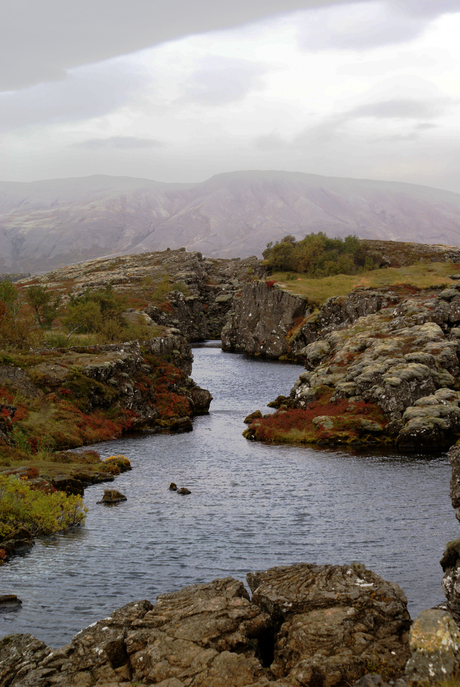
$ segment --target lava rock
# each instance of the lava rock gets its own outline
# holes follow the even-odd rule
[[[115,504],[120,502],[127,501],[127,497],[120,492],[114,489],[107,489],[109,490],[104,490],[104,494],[102,500],[97,503],[110,504]]]
[[[421,612],[412,625],[410,632],[410,640],[411,656],[406,666],[405,676],[409,685],[427,684],[436,684],[457,678],[460,674],[460,630],[451,615],[446,611],[435,609],[429,609]]]
[[[130,603],[77,634],[71,642],[60,649],[52,650],[30,635],[13,635],[0,642],[0,685],[11,687],[50,687],[54,685],[103,685],[124,683],[178,687],[191,684],[195,687],[314,687],[318,685],[348,685],[363,677],[372,665],[389,679],[401,677],[409,654],[408,635],[409,619],[404,595],[397,585],[389,583],[359,564],[348,566],[321,566],[304,564],[272,569],[247,575],[254,595],[251,600],[242,582],[229,577],[187,587],[171,594],[160,595],[155,606],[146,601]],[[369,687],[383,683],[369,682],[364,683]]]

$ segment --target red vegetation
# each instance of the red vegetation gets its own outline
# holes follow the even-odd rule
[[[337,432],[346,432],[349,440],[358,439],[362,429],[362,425],[360,421],[362,417],[378,422],[384,427],[386,420],[380,408],[375,404],[362,402],[350,403],[348,399],[342,399],[330,403],[332,393],[330,390],[306,409],[299,409],[279,410],[267,418],[258,419],[250,426],[257,440],[270,442],[283,440],[292,431],[309,436],[309,442],[314,438],[320,442],[326,442],[333,441],[337,436]],[[334,417],[334,426],[330,429],[323,429],[314,425],[313,419],[320,416]]]
[[[277,282],[276,280],[269,280],[265,281],[266,288],[273,288],[274,286]]]
[[[185,373],[169,363],[161,365],[157,370],[158,376],[154,383],[157,404],[161,419],[168,420],[177,417],[182,417],[190,415],[191,411],[188,399],[184,396],[177,393],[179,384],[185,380]]]

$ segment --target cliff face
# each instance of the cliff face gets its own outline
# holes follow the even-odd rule
[[[378,312],[382,308],[399,302],[399,297],[390,290],[358,290],[345,296],[329,298],[317,312],[306,300],[288,293],[274,286],[269,281],[245,285],[240,295],[235,298],[222,332],[222,345],[224,350],[264,356],[270,358],[286,357],[301,363],[305,362],[307,358],[306,346],[332,331],[348,326],[361,317]]]
[[[295,326],[296,319],[302,321],[305,316],[311,313],[305,300],[298,297],[293,296],[271,286],[269,281],[245,286],[241,292],[241,296],[235,299],[221,334],[223,350],[247,353],[251,355],[260,355],[270,358],[278,358],[288,353],[289,349],[288,338],[290,329]]]

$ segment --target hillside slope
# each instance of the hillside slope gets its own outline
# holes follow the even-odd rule
[[[313,231],[324,231],[333,237],[354,234],[362,238],[460,245],[460,195],[436,189],[400,183],[323,177],[315,175],[276,171],[249,171],[221,174],[199,184],[170,184],[126,177],[97,176],[26,183],[0,182],[0,272],[41,272],[95,257],[185,247],[213,257],[244,257],[255,254],[259,256],[268,242],[278,240],[290,232],[298,239]]]

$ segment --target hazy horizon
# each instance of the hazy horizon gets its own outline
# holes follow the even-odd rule
[[[430,186],[426,184],[416,184],[411,182],[397,181],[389,179],[376,179],[357,177],[341,177],[333,175],[324,175],[294,170],[283,170],[267,169],[265,170],[250,169],[246,170],[231,170],[220,172],[208,177],[194,181],[186,181],[176,182],[166,181],[145,177],[138,177],[130,175],[117,175],[105,173],[98,173],[76,176],[35,179],[27,181],[17,181],[4,179],[0,179],[0,184],[28,184],[78,180],[89,179],[93,177],[106,177],[110,179],[125,179],[137,181],[145,181],[164,185],[189,186],[200,185],[216,177],[242,173],[246,174],[255,173],[285,173],[294,175],[298,174],[332,180],[359,181],[387,185],[394,184],[421,187],[460,195],[460,191],[452,191],[443,187]]]

